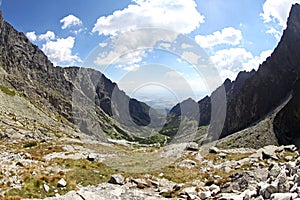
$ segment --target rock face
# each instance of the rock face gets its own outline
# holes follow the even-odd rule
[[[261,120],[288,98],[294,87],[294,85],[300,74],[300,4],[295,4],[292,8],[288,19],[287,28],[284,32],[282,37],[278,45],[270,57],[260,65],[258,71],[244,72],[239,73],[235,81],[225,80],[222,86],[212,93],[211,97],[206,97],[198,102],[200,113],[199,126],[203,126],[210,125],[209,133],[214,140],[225,137],[231,134],[246,128]],[[299,123],[296,123],[299,118],[293,119],[294,125],[288,128],[291,123],[287,123],[290,118],[295,117],[298,112],[299,105],[296,102],[296,90],[295,97],[284,110],[279,114],[275,123],[277,130],[277,135],[281,144],[286,144],[291,143],[299,129]],[[215,120],[211,107],[213,101],[218,109],[222,107],[215,101],[222,92],[223,87],[226,93],[226,118],[223,126],[222,122]],[[177,117],[172,119],[175,121],[179,119],[177,111]],[[221,132],[221,135],[215,134],[217,132]],[[169,116],[172,118],[172,111]],[[171,125],[171,120],[168,121]],[[293,113],[290,111],[294,109]],[[218,113],[214,115],[218,116]]]
[[[105,138],[106,132],[112,131],[121,134],[125,139],[130,139],[120,127],[116,124],[112,124],[112,120],[108,117],[113,117],[120,123],[126,126],[129,121],[137,126],[147,126],[150,122],[149,111],[150,107],[145,104],[134,99],[129,98],[124,92],[119,89],[117,85],[109,80],[101,73],[92,69],[85,69],[77,67],[69,67],[65,68],[53,66],[46,56],[37,46],[33,45],[23,33],[17,31],[3,19],[2,15],[0,15],[0,66],[1,70],[0,85],[17,91],[23,96],[30,100],[35,106],[52,115],[60,116],[71,123],[75,123],[84,132],[91,135],[97,135]],[[126,110],[126,117],[119,115],[122,110]],[[101,127],[102,131],[92,128],[96,126]]]
[[[270,57],[259,67],[258,71],[245,81],[238,93],[227,99],[227,115],[221,137],[225,137],[227,135],[245,128],[255,122],[260,120],[287,98],[291,91],[295,82],[297,79],[300,72],[300,34],[299,36],[300,28],[300,5],[297,4],[292,7],[288,21],[287,28],[284,32],[282,37],[278,45]]]
[[[295,85],[294,88],[291,99],[283,109],[278,113],[277,114],[274,120],[274,130],[280,143],[283,144],[289,144],[294,143],[299,149],[300,145],[300,134],[299,136],[300,130],[300,80],[298,80]]]

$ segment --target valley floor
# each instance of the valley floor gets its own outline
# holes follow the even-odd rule
[[[2,199],[30,199],[34,198],[41,199],[76,199],[80,200],[85,199],[162,199],[166,198],[183,199],[295,199],[300,197],[300,161],[299,154],[295,146],[266,146],[258,150],[241,148],[222,150],[213,146],[199,147],[195,143],[181,144],[174,144],[161,148],[140,146],[136,144],[129,144],[103,143],[88,139],[83,140],[63,138],[55,140],[26,140],[5,138],[0,141],[1,152],[0,157],[0,190]]]

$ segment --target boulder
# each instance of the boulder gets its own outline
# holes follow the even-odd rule
[[[259,188],[259,193],[263,198],[268,199],[270,198],[273,193],[277,193],[278,192],[277,188],[270,184],[266,183],[260,183],[259,186],[260,190]]]
[[[189,143],[188,143],[185,149],[185,150],[190,151],[198,151],[199,150],[198,147],[199,147],[197,143],[193,142]]]
[[[62,178],[58,181],[57,186],[60,187],[66,187],[67,186],[67,182]]]
[[[43,187],[44,190],[47,194],[49,192],[50,188],[48,185],[44,184]]]
[[[113,175],[112,175],[109,181],[108,182],[108,183],[120,185],[124,185],[125,179],[121,174],[115,174]]]
[[[290,200],[295,199],[299,196],[298,195],[297,193],[275,193],[271,195],[270,199],[273,200]]]

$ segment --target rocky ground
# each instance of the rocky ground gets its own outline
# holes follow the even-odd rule
[[[41,199],[45,198],[50,200],[85,199],[165,199],[169,198],[174,199],[295,199],[300,198],[300,161],[299,154],[295,146],[266,146],[258,150],[241,148],[231,149],[219,149],[213,146],[203,148],[194,143],[182,144],[175,144],[162,148],[138,146],[137,144],[107,144],[85,139],[85,140],[61,138],[56,140],[22,140],[5,138],[0,141],[0,146],[3,150],[0,154],[0,191],[3,199]]]

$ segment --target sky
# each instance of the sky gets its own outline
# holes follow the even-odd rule
[[[60,0],[43,1],[29,0],[24,1],[16,0],[0,0],[2,13],[5,19],[19,31],[23,32],[33,43],[39,46],[55,66],[83,66],[97,69],[119,85],[121,89],[131,96],[149,103],[165,101],[167,106],[190,97],[198,101],[204,96],[209,94],[227,78],[234,80],[239,71],[250,71],[257,68],[272,52],[278,43],[285,27],[290,8],[295,3],[300,3],[300,0],[175,0]]]

